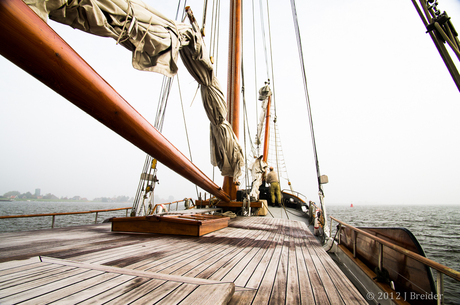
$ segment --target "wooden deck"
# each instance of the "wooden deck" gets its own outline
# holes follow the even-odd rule
[[[27,304],[56,303],[66,304],[79,302],[97,304],[105,303],[136,304],[253,304],[368,304],[327,254],[303,222],[282,219],[257,217],[245,218],[240,217],[230,221],[228,227],[201,237],[119,233],[110,231],[110,224],[105,224],[58,229],[0,234],[0,304],[9,304],[23,302]]]

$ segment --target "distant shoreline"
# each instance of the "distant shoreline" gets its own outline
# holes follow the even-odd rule
[[[125,203],[132,204],[132,202],[130,201],[110,201],[90,200],[82,200],[62,199],[14,199],[0,198],[0,202],[25,202],[23,203],[31,202],[46,202],[67,203],[117,203]]]

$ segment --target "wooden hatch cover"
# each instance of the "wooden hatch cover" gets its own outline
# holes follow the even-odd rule
[[[111,218],[113,232],[128,232],[149,233],[170,234],[177,235],[200,236],[224,228],[228,226],[229,217],[205,214],[179,215],[172,215],[165,214],[161,215],[154,215],[133,217]]]

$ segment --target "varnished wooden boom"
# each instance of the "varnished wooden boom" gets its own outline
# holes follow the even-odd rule
[[[58,35],[21,0],[0,0],[0,54],[39,80],[84,111],[121,136],[177,173],[224,201],[229,201],[228,195],[202,172],[144,118],[126,101],[100,76]]]

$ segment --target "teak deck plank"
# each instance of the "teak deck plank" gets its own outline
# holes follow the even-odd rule
[[[316,255],[320,258],[324,258],[320,261],[322,261],[327,272],[331,278],[335,278],[334,284],[342,298],[345,304],[356,304],[361,297],[357,290],[353,289],[354,287],[352,283],[342,276],[342,273],[339,267],[332,261],[325,259],[325,255],[328,255],[323,251],[319,251],[315,250]]]
[[[210,265],[214,258],[231,247],[231,244],[224,243],[224,239],[220,238],[215,241],[217,243],[204,243],[203,247],[198,248],[195,252],[184,251],[183,258],[177,258],[181,261],[179,262],[174,261],[174,265],[171,266],[171,261],[168,268],[158,269],[160,272],[167,273],[171,273],[183,275],[188,276],[193,276],[200,272],[199,269],[202,270],[203,263]],[[237,232],[233,232],[229,235],[225,235],[226,238],[233,241],[236,236]],[[192,270],[194,270],[194,274],[188,273]],[[199,276],[205,278],[205,277]]]
[[[193,242],[193,240],[187,241],[184,243],[172,243],[169,247],[162,249],[162,256],[155,260],[151,260],[146,264],[138,266],[135,266],[136,269],[140,269],[152,272],[157,272],[173,265],[180,262],[185,263],[188,261],[190,256],[199,255],[203,255],[208,247],[220,247],[223,245],[215,237],[211,237],[210,242],[206,244],[204,241],[209,239],[202,238],[197,242]],[[180,269],[180,266],[176,267]]]
[[[191,254],[204,252],[203,250],[208,244],[217,247],[221,246],[223,241],[221,237],[216,237],[213,232],[197,240],[194,238],[180,237],[180,243],[176,242],[173,242],[167,245],[162,245],[162,247],[157,249],[161,253],[153,260],[148,260],[127,266],[126,268],[146,270],[156,272],[174,260],[178,261],[183,260],[183,256],[187,256],[187,253]],[[224,236],[230,236],[233,231],[227,230]]]
[[[175,288],[174,293],[171,293],[156,303],[156,305],[164,305],[177,304],[179,299],[180,300],[184,299],[198,287],[197,285],[187,284],[189,285],[182,285],[176,289]]]
[[[31,289],[32,289],[44,282],[47,282],[51,280],[58,280],[62,278],[64,273],[73,275],[79,273],[84,272],[71,267],[59,267],[53,269],[52,272],[48,272],[43,274],[39,273],[35,273],[34,275],[29,277],[25,275],[25,276],[12,280],[2,284],[0,291],[0,299],[4,296],[17,293]]]
[[[44,276],[48,273],[52,272],[59,267],[51,264],[44,264],[36,263],[39,265],[29,265],[23,266],[27,268],[22,268],[18,267],[16,268],[10,269],[5,273],[0,275],[0,283],[6,282],[10,284],[14,285],[14,280],[15,282],[18,278],[21,282],[23,277],[27,277],[27,280],[33,280],[33,276],[36,275],[40,276]],[[2,284],[2,288],[7,287],[6,284]]]
[[[247,287],[257,289],[259,286],[264,275],[267,270],[277,243],[278,244],[281,237],[278,233],[275,233],[274,239],[271,242],[264,253],[260,261],[258,262],[256,267],[248,280],[247,284],[244,286]]]
[[[175,293],[180,287],[185,285],[186,286],[191,284],[186,284],[175,282],[168,282],[158,287],[153,291],[150,293],[146,294],[140,298],[130,304],[136,305],[135,304],[143,305],[146,304],[154,304],[154,303],[159,301],[164,298],[170,296],[170,298],[173,298],[173,303],[170,304],[177,304],[178,300],[173,297]]]
[[[84,289],[78,292],[64,296],[59,300],[59,304],[76,304],[85,301],[87,301],[96,296],[106,291],[112,287],[117,287],[121,284],[126,282],[132,279],[132,276],[122,275],[117,275],[109,279],[101,282],[95,285],[89,286]]]
[[[216,285],[202,285],[193,291],[181,304],[185,305],[190,304],[212,305],[219,304],[228,304],[234,292],[234,285],[230,285],[229,283],[223,283]],[[208,296],[205,300],[203,297],[204,295]],[[224,291],[224,293],[221,292]]]
[[[10,301],[14,303],[18,302],[22,302],[31,299],[39,297],[50,292],[58,291],[60,289],[73,284],[76,282],[80,282],[98,275],[102,274],[100,271],[89,270],[82,272],[65,272],[57,281],[49,280],[44,281],[41,283],[35,283],[39,285],[35,287],[22,292],[20,297],[16,296],[12,296],[8,298],[2,299],[2,302],[9,303]]]
[[[103,304],[128,304],[135,301],[143,296],[148,294],[155,290],[162,285],[166,284],[166,281],[160,280],[152,280],[154,279],[146,281],[142,280],[143,281],[137,280],[136,284],[129,287],[130,290],[122,294],[108,302]]]
[[[267,304],[272,297],[277,298],[283,298],[284,295],[272,295],[272,290],[275,283],[273,282],[277,280],[277,277],[281,277],[285,274],[277,274],[279,261],[280,259],[282,249],[283,237],[282,235],[278,234],[279,242],[275,246],[274,250],[267,255],[267,256],[263,258],[263,265],[258,265],[264,267],[259,269],[259,274],[263,272],[263,276],[261,281],[258,281],[258,287],[254,287],[254,283],[251,288],[259,288],[253,302],[253,304]]]
[[[38,266],[40,265],[40,262],[34,257],[26,260],[16,261],[3,262],[5,263],[0,264],[0,276],[4,274],[7,274],[16,271],[10,271],[13,270],[22,270],[27,269],[31,267]]]
[[[235,285],[240,286],[251,287],[247,283],[252,276],[254,272],[258,266],[260,261],[268,250],[270,246],[274,241],[277,236],[275,232],[270,232],[270,234],[264,241],[257,250],[257,251],[251,259],[238,276],[235,281]]]
[[[100,273],[100,274],[78,282],[76,282],[61,289],[50,292],[34,298],[21,304],[26,305],[31,305],[48,304],[62,299],[64,295],[71,295],[79,293],[89,288],[100,284],[119,276],[120,275],[115,274],[105,273]]]
[[[314,249],[311,245],[307,248],[310,252],[311,257],[318,273],[321,279],[322,285],[325,290],[328,297],[331,303],[335,305],[338,304],[344,304],[332,280],[329,276],[324,266],[321,261],[316,254]]]
[[[315,304],[315,300],[310,279],[310,276],[308,272],[307,267],[305,263],[301,246],[301,243],[297,237],[295,240],[295,248],[297,263],[297,269],[299,280],[301,280],[300,291],[300,297],[301,301],[300,304]]]
[[[303,259],[310,279],[310,283],[316,304],[330,304],[327,294],[324,288],[320,277],[317,271],[314,263],[308,248],[311,245],[307,242],[300,240]]]
[[[234,262],[233,266],[230,271],[229,271],[219,280],[226,281],[230,281],[235,282],[237,278],[241,275],[250,262],[257,254],[260,249],[256,247],[246,247],[238,256],[234,258],[235,264]],[[263,245],[265,241],[271,233],[266,231],[265,234],[260,234],[254,241],[256,245]],[[242,287],[245,283],[241,285]]]
[[[286,295],[286,302],[290,304],[300,304],[301,302],[300,286],[299,279],[299,271],[298,271],[295,242],[295,237],[294,230],[291,226],[290,231],[290,236],[288,244],[289,253],[288,254],[288,273]]]
[[[368,304],[343,274],[311,233],[304,222],[257,217],[240,217],[230,221],[229,227],[213,232],[201,237],[152,234],[139,234],[110,232],[110,224],[51,230],[40,231],[38,240],[34,240],[33,234],[21,232],[17,240],[14,233],[0,234],[0,249],[5,249],[11,256],[10,261],[0,250],[0,289],[0,303],[7,304],[23,301],[27,304],[42,304],[52,302],[63,304],[83,302],[83,304],[99,304],[103,302],[110,304],[144,304],[148,303],[169,304],[216,303],[244,304]],[[53,257],[43,257],[41,263],[36,255],[49,254]],[[72,243],[76,244],[78,251],[71,253]],[[94,241],[102,241],[103,245],[96,245]],[[20,255],[14,255],[14,250],[19,250]],[[17,257],[24,260],[11,261]]]
[[[180,275],[193,277],[203,272],[208,266],[208,264],[211,264],[220,258],[231,245],[228,245],[220,243],[219,247],[215,247],[207,248],[207,253],[204,254],[200,252],[192,256],[191,256],[189,260],[184,260],[178,267],[180,268],[170,268],[162,270],[161,272],[167,272],[171,270],[171,274],[175,274]],[[206,278],[208,277],[203,276],[199,277]],[[230,236],[231,238],[234,236]]]
[[[205,267],[206,267],[199,275],[200,278],[205,278],[209,279],[220,269],[224,266],[227,268],[230,261],[237,253],[250,244],[251,237],[254,235],[254,232],[250,232],[250,234],[246,235],[243,234],[238,237],[233,239],[231,243],[227,246],[220,257],[214,257],[211,261],[214,263],[210,264],[206,264]]]
[[[151,279],[143,278],[137,278],[129,276],[120,276],[120,279],[124,278],[128,279],[118,285],[114,286],[113,285],[107,286],[103,292],[96,295],[78,304],[102,304],[116,299],[132,289],[134,289],[147,282]]]

